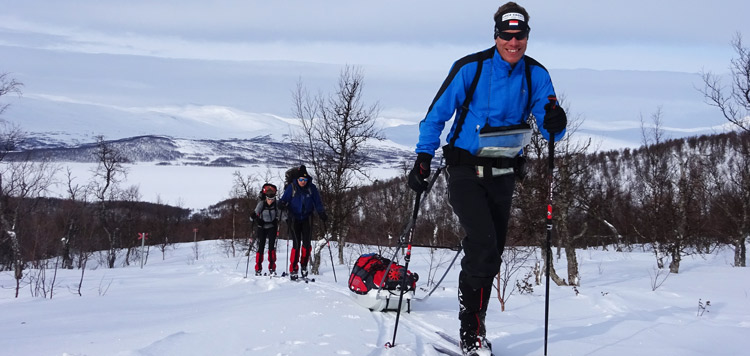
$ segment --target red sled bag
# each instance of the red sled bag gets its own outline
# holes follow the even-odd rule
[[[352,269],[348,284],[351,291],[357,294],[363,295],[373,290],[398,290],[402,284],[403,278],[406,278],[406,291],[414,291],[416,288],[416,283],[419,277],[416,273],[406,270],[404,266],[393,263],[392,265],[390,260],[375,253],[362,254],[357,260]],[[388,276],[383,284],[383,278],[389,265]]]

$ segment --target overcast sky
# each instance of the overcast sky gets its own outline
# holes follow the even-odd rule
[[[419,66],[442,66],[467,52],[477,51],[492,44],[492,15],[502,1],[383,0],[372,2],[344,0],[212,1],[170,0],[92,1],[14,1],[4,0],[0,16],[0,43],[7,45],[53,48],[75,51],[130,54],[187,58],[249,60],[287,60],[332,63],[381,64]],[[750,37],[747,16],[750,12],[750,1],[738,0],[712,2],[688,0],[633,0],[616,2],[595,0],[547,1],[519,1],[530,12],[531,40],[528,53],[552,68],[667,70],[697,72],[703,69],[724,70],[732,53],[729,43],[733,35],[739,31]]]
[[[185,108],[224,107],[236,112],[267,113],[291,117],[291,91],[300,79],[313,90],[330,91],[343,65],[356,65],[365,69],[365,100],[381,103],[381,117],[393,121],[419,122],[454,60],[493,45],[493,14],[503,1],[380,0],[372,2],[344,0],[203,1],[199,0],[64,1],[50,0],[26,1],[0,0],[0,70],[24,82],[22,102],[14,103],[4,117],[44,126],[64,109],[69,117],[81,117],[84,109],[61,105],[72,103],[130,112],[155,112],[171,116],[175,110],[190,115]],[[531,36],[527,53],[549,68],[558,93],[571,100],[573,115],[585,117],[584,127],[592,132],[625,129],[636,143],[641,119],[663,107],[665,125],[690,132],[698,126],[704,132],[726,122],[716,110],[706,105],[697,91],[702,70],[724,74],[735,55],[730,43],[737,32],[745,35],[745,44],[750,43],[750,0],[710,2],[689,0],[569,1],[519,1],[530,13]]]

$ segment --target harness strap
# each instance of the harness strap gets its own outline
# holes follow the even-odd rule
[[[485,157],[478,157],[463,149],[458,147],[451,147],[449,144],[442,147],[443,151],[443,155],[447,165],[459,165],[482,166],[486,169],[496,168],[513,168],[518,160],[518,156],[512,158],[502,157],[493,158]],[[484,176],[492,176],[491,173]]]

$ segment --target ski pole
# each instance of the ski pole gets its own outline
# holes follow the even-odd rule
[[[330,245],[330,240],[326,239],[326,243],[328,246],[329,253],[331,261],[332,268],[334,276],[334,280],[337,284],[337,279],[335,269],[334,262]],[[324,234],[327,237],[328,234],[327,229],[325,222],[323,222]]]
[[[422,202],[421,200],[423,193],[426,194],[430,192],[443,168],[441,159],[441,164],[437,169],[435,173],[429,182],[426,189],[422,192],[418,192],[415,199],[415,203],[411,219],[406,229],[399,239],[399,247],[396,249],[403,247],[405,235],[408,235],[407,250],[405,257],[405,264],[403,270],[403,277],[401,281],[401,285],[393,338],[392,342],[385,343],[385,348],[390,348],[396,346],[395,341],[400,317],[403,298],[406,288],[406,279],[411,253],[412,243],[417,216]],[[388,277],[391,265],[395,263],[392,259],[381,281],[380,289]]]
[[[285,219],[287,226],[287,230],[286,249],[286,259],[289,260],[289,244],[291,227],[288,219]],[[289,264],[285,259],[285,272],[288,276],[289,272]]]
[[[270,270],[271,258],[272,260],[271,254],[273,254],[273,264],[274,268],[273,270],[273,274],[276,274],[275,270],[276,268],[276,252],[278,244],[279,235],[278,222],[275,225],[275,230],[274,243],[273,252],[271,252],[269,248],[268,254],[269,266],[269,275],[271,275],[272,274]]]
[[[546,243],[546,254],[545,265],[546,280],[545,303],[545,316],[544,339],[544,356],[547,356],[548,334],[549,306],[550,282],[551,247],[551,237],[553,225],[552,214],[553,193],[554,173],[555,136],[555,132],[549,132],[549,145],[548,178],[549,184],[547,212],[546,218],[547,222],[546,226],[547,230]],[[557,105],[556,101],[556,97],[551,95],[547,98],[552,105],[553,103],[553,108]]]
[[[421,194],[428,194],[431,190],[441,172],[445,168],[442,165],[442,158],[441,163],[430,180],[427,187],[424,191],[417,194],[417,199],[415,203],[413,216],[407,224],[401,235],[399,236],[398,243],[395,250],[385,271],[384,276],[387,276],[391,267],[395,262],[398,252],[406,245],[405,242],[407,235],[409,235],[416,222],[416,214],[421,206]],[[385,283],[385,279],[384,278],[378,286],[379,289],[382,289]]]
[[[252,251],[252,247],[254,240],[253,241],[252,236],[251,234],[249,245],[248,243],[248,248],[247,257],[248,255],[247,261],[245,278],[249,277],[248,276],[249,268],[250,256]]]
[[[408,267],[411,255],[411,238],[413,237],[414,225],[418,214],[422,192],[418,192],[416,196],[412,217],[409,234],[409,242],[405,256],[404,277],[402,280],[398,306],[392,342],[386,343],[385,347],[390,348],[396,346],[395,342],[399,321],[403,299],[404,291],[406,284],[406,271],[408,271]],[[388,271],[383,276],[383,280],[388,279]]]
[[[247,260],[246,269],[246,273],[244,278],[248,278],[249,266],[250,257],[251,251],[249,246],[247,256],[248,256]]]
[[[294,223],[293,218],[289,217],[291,218],[287,220],[288,230],[288,234],[290,238],[291,236],[292,242],[292,249],[296,248],[294,247],[297,241],[297,238],[296,233],[294,227]],[[291,273],[291,265],[292,259],[289,255],[288,244],[288,240],[287,242],[287,258],[289,262],[287,267],[288,273],[288,274]],[[296,252],[299,253],[299,251]]]

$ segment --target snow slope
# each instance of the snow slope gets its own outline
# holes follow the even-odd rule
[[[162,355],[368,355],[375,356],[436,355],[429,344],[440,342],[433,332],[441,329],[455,335],[458,329],[456,290],[458,269],[453,269],[439,289],[425,302],[414,302],[411,314],[402,314],[394,348],[386,349],[382,346],[393,339],[395,313],[373,313],[352,302],[346,286],[350,265],[335,265],[336,281],[326,252],[317,282],[308,284],[276,278],[245,276],[247,258],[240,252],[234,257],[220,240],[178,245],[166,252],[165,258],[153,247],[143,270],[138,263],[113,269],[97,267],[93,256],[83,279],[82,297],[74,293],[80,277],[80,270],[58,270],[53,299],[30,297],[31,286],[25,284],[16,299],[12,272],[0,272],[0,355],[131,356]],[[748,336],[750,329],[750,269],[731,267],[732,251],[722,250],[712,255],[684,257],[680,275],[670,275],[658,289],[652,290],[654,259],[648,251],[620,252],[593,250],[578,250],[582,281],[577,294],[571,287],[551,287],[549,355],[668,356],[741,355],[750,347]],[[543,355],[544,287],[536,286],[532,295],[512,295],[503,313],[493,292],[487,317],[488,336],[499,356]],[[429,267],[428,249],[415,248],[410,269],[420,274],[419,287],[425,288]],[[350,264],[361,252],[374,252],[374,248],[352,245],[344,259]],[[278,241],[279,269],[284,270],[286,258],[286,240]],[[452,251],[439,253],[441,274]],[[711,303],[699,317],[699,301]],[[47,284],[52,280],[53,270],[46,270]],[[564,271],[564,261],[558,261],[557,270]],[[27,270],[32,275],[38,275],[38,270]],[[426,293],[419,288],[417,298]]]

